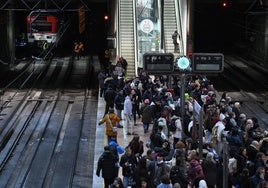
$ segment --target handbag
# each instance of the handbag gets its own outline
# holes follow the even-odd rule
[[[112,127],[112,131],[115,132],[117,132],[117,127]]]

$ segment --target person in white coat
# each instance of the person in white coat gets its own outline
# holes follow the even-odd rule
[[[222,153],[223,149],[224,142],[226,141],[226,137],[225,139],[226,134],[224,130],[225,129],[226,119],[221,119],[223,120],[220,120],[216,123],[212,129],[212,138],[213,142],[215,145],[217,153],[220,154]]]

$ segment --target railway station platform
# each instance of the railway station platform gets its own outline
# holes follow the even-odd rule
[[[103,117],[105,110],[105,102],[103,98],[99,98],[98,103],[97,115],[96,122],[96,133],[95,146],[94,163],[93,182],[92,187],[95,188],[99,188],[104,187],[104,184],[103,179],[100,175],[100,177],[96,176],[97,163],[100,156],[103,152],[104,150],[104,146],[107,145],[107,138],[105,134],[105,123],[99,126],[98,121]],[[146,154],[147,149],[145,145],[149,137],[151,131],[147,132],[149,133],[144,133],[142,124],[141,119],[137,118],[139,117],[137,116],[136,126],[133,126],[133,132],[140,136],[140,141],[141,139],[144,143],[144,154]],[[125,148],[132,139],[134,135],[127,135],[125,130],[124,129],[126,128],[118,128],[118,132],[117,141],[119,145],[123,148]],[[122,179],[121,167],[119,170],[119,177],[121,177]],[[122,125],[123,121],[119,123]],[[152,128],[151,124],[150,129]],[[121,156],[120,154],[119,159]]]

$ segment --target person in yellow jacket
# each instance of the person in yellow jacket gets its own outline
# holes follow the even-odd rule
[[[100,125],[104,123],[106,124],[106,128],[105,133],[107,136],[108,143],[113,140],[113,141],[117,142],[117,125],[121,120],[121,118],[114,113],[114,109],[112,108],[111,107],[106,115],[100,120],[98,124]]]

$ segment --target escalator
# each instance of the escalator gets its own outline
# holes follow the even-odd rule
[[[118,45],[118,54],[126,59],[128,63],[127,72],[127,77],[132,78],[135,74],[135,25],[134,21],[135,17],[134,18],[135,13],[134,6],[134,1],[132,0],[119,0],[119,4],[118,11],[119,14],[118,19],[118,28],[117,32],[118,36],[117,35]]]
[[[163,21],[164,31],[164,48],[166,53],[173,53],[174,51],[174,46],[172,38],[172,35],[177,28],[176,12],[175,7],[175,1],[177,0],[165,0],[164,7]]]
[[[165,0],[162,5],[160,0],[156,1],[149,0],[145,1],[139,0],[134,1],[132,0],[119,0],[118,6],[117,43],[117,54],[124,57],[128,63],[127,77],[132,77],[136,75],[138,67],[142,68],[142,57],[144,53],[151,52],[162,53],[160,52],[169,53],[174,53],[174,46],[172,38],[172,35],[176,29],[179,34],[179,52],[174,54],[175,56],[185,55],[186,49],[185,41],[186,41],[187,0]],[[143,25],[143,21],[147,22],[145,26]],[[147,28],[149,32],[145,32]],[[162,10],[164,14],[161,14]],[[149,30],[150,25],[151,23],[151,27]]]
[[[186,47],[185,43],[186,39],[187,31],[186,27],[187,23],[187,1],[185,0],[165,0],[164,7],[163,19],[164,31],[164,48],[166,53],[174,53],[174,43],[173,45],[172,35],[176,29],[178,31],[179,39],[178,37],[179,48],[179,52],[174,54],[175,56],[182,55],[186,55]]]

